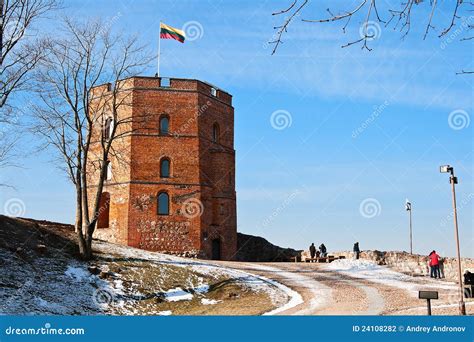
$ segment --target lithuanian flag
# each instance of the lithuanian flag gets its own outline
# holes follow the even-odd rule
[[[160,38],[163,39],[173,39],[177,40],[183,44],[185,39],[185,35],[184,31],[177,29],[162,23],[160,23]]]

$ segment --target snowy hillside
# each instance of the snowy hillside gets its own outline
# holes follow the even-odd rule
[[[2,270],[0,277],[0,314],[64,314],[68,315],[83,314],[154,315],[189,314],[262,314],[276,309],[288,303],[298,303],[298,294],[278,283],[240,271],[196,261],[120,246],[98,241],[94,243],[96,259],[88,264],[75,258],[75,248],[71,240],[74,236],[70,226],[55,226],[51,224],[10,218],[0,216],[0,263]]]

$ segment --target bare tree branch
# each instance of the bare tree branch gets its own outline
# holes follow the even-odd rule
[[[272,56],[275,53],[278,47],[282,42],[282,34],[287,31],[287,29],[292,20],[295,18],[302,9],[308,2],[310,0],[304,0],[303,4],[295,10],[295,12],[287,19],[286,20],[282,26],[274,27],[274,29],[277,29],[277,36],[276,40],[268,42],[271,44],[275,44],[274,48],[272,52]],[[275,13],[275,14],[279,14],[288,12],[296,4],[296,0],[287,10],[280,11],[279,13]]]
[[[0,26],[0,108],[6,107],[8,99],[12,93],[23,89],[31,72],[41,59],[44,41],[40,39],[34,39],[28,33],[39,19],[43,17],[50,11],[58,7],[58,0],[0,0],[0,11],[1,15]],[[2,110],[0,120],[5,121],[7,111]]]
[[[276,12],[272,13],[272,15],[277,15],[285,13],[289,11],[294,7],[297,2],[297,0],[294,0],[292,4],[286,9]]]
[[[402,33],[402,38],[409,34],[412,23],[412,17],[415,6],[429,1],[417,0],[400,0],[400,9],[388,8],[389,20],[385,21],[381,18],[377,5],[381,0],[359,0],[354,7],[348,10],[344,10],[337,14],[329,8],[325,9],[329,17],[318,19],[300,19],[304,22],[309,23],[327,23],[345,21],[342,29],[344,34],[350,22],[353,17],[359,17],[363,11],[365,13],[359,31],[361,36],[341,46],[344,48],[361,43],[363,49],[371,51],[367,43],[374,39],[374,34],[369,33],[369,28],[372,23],[382,23],[386,27],[391,25]],[[282,42],[283,35],[288,31],[288,27],[294,18],[301,13],[304,7],[307,8],[310,2],[306,0],[298,7],[298,0],[293,0],[288,8],[276,12],[271,15],[277,15],[286,13],[290,14],[284,21],[282,25],[274,27],[275,32],[275,39],[268,43],[274,44],[272,55],[276,52]],[[443,37],[455,27],[458,20],[461,19],[460,10],[462,5],[471,6],[470,12],[474,4],[472,1],[460,0],[455,0],[451,18],[449,25],[438,36]],[[439,10],[438,0],[430,0],[429,4],[431,8],[424,33],[423,40],[428,36],[430,30],[435,29],[434,22],[435,13]],[[472,39],[472,37],[460,38],[461,41],[467,41]],[[472,24],[467,24],[467,29],[472,30]],[[459,72],[464,74],[470,72],[463,71]],[[470,14],[469,18],[473,18]]]
[[[88,260],[92,255],[92,238],[101,209],[101,198],[104,186],[109,182],[107,178],[110,162],[118,170],[129,162],[127,151],[123,149],[123,138],[137,127],[141,127],[141,120],[146,121],[150,115],[125,115],[132,102],[126,78],[141,72],[152,59],[135,37],[113,36],[109,30],[104,30],[105,25],[99,21],[78,22],[69,18],[64,18],[65,37],[51,42],[46,48],[46,56],[40,63],[39,69],[36,74],[36,91],[42,102],[32,105],[32,111],[36,120],[34,131],[38,132],[46,142],[55,148],[61,159],[60,165],[70,178],[76,189],[76,228],[81,256]]]
[[[43,55],[44,39],[29,34],[38,20],[42,18],[50,11],[56,8],[58,4],[57,0],[0,0],[0,123],[3,127],[0,133],[0,168],[15,165],[12,161],[17,137],[13,133],[21,112],[11,104],[13,94],[26,89],[31,77],[33,69],[37,66]]]

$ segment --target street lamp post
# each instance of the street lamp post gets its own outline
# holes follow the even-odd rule
[[[449,165],[445,165],[440,167],[440,173],[450,173],[450,182],[452,190],[453,215],[454,223],[455,235],[457,254],[458,273],[459,289],[459,310],[461,315],[466,315],[466,311],[464,299],[464,294],[462,278],[462,273],[461,260],[460,249],[458,228],[457,211],[456,198],[455,185],[458,184],[458,180],[454,173],[454,168]]]
[[[413,254],[413,248],[412,229],[412,204],[407,198],[406,203],[406,211],[410,212],[409,213],[409,226],[410,244],[410,254]]]

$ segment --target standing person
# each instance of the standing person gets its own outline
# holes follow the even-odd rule
[[[327,255],[327,249],[325,245],[324,244],[323,242],[319,247],[320,252],[322,257],[326,257]]]
[[[430,260],[431,272],[431,277],[437,278],[441,278],[440,271],[439,262],[440,264],[440,257],[436,252],[434,249],[430,254],[429,256]]]
[[[360,253],[359,242],[355,242],[353,247],[353,251],[355,254],[355,259],[358,260],[360,256]]]
[[[313,242],[309,248],[311,259],[314,259],[316,254],[316,248],[314,244]]]
[[[432,251],[429,255],[429,259],[428,263],[430,271],[430,277],[433,278],[434,278],[434,269],[432,265],[431,259],[431,255],[434,253]]]

